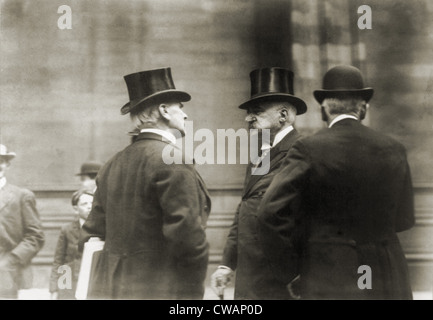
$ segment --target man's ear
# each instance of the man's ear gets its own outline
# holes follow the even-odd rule
[[[369,107],[369,104],[363,104],[360,110],[360,116],[359,114],[360,120],[363,120],[365,118],[367,111]]]
[[[279,119],[280,123],[285,123],[287,119],[288,113],[286,109],[281,109],[279,113]]]
[[[78,206],[76,205],[74,205],[72,206],[75,213],[78,213]]]
[[[322,105],[321,108],[321,113],[322,121],[327,122],[328,120],[328,115],[327,115],[324,107]]]
[[[160,114],[161,117],[167,120],[170,120],[171,118],[170,114],[168,113],[168,109],[166,104],[160,104],[158,108],[158,110]]]

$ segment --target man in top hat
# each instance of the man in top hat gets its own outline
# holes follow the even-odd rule
[[[94,160],[90,160],[85,162],[81,165],[80,172],[75,175],[80,177],[80,179],[82,187],[95,190],[96,186],[95,180],[100,168],[102,167],[103,163],[99,161]]]
[[[45,238],[36,206],[35,195],[29,190],[12,185],[7,182],[5,174],[10,165],[10,161],[17,155],[13,152],[9,152],[4,144],[0,144],[0,299],[14,299],[18,298],[18,290],[31,288],[32,282],[31,260],[40,250],[44,244]]]
[[[251,98],[238,107],[247,111],[246,119],[250,129],[258,129],[262,134],[261,157],[247,167],[242,199],[236,211],[234,221],[229,232],[226,242],[221,263],[211,277],[211,284],[216,294],[223,294],[222,290],[230,281],[236,270],[235,290],[234,295],[235,299],[291,299],[292,297],[284,284],[277,282],[273,275],[266,258],[257,238],[257,209],[264,194],[292,145],[301,136],[293,126],[297,115],[305,113],[307,109],[305,102],[293,94],[293,73],[287,69],[271,67],[253,70],[250,74],[251,86]]]
[[[411,299],[412,295],[408,273],[407,263],[396,233],[410,229],[414,224],[413,194],[410,171],[403,145],[389,137],[360,124],[366,114],[369,101],[373,94],[373,88],[365,87],[361,72],[356,67],[343,65],[330,69],[323,77],[323,89],[314,91],[314,95],[321,107],[322,116],[328,127],[309,137],[299,139],[290,150],[281,171],[276,175],[265,195],[259,209],[259,238],[275,272],[281,282],[286,283],[299,276],[300,296],[305,299]]]
[[[83,227],[79,245],[81,250],[86,241],[92,237],[98,237],[106,243],[96,265],[95,277],[90,280],[90,299],[202,299],[208,260],[208,244],[205,232],[205,228],[211,205],[210,197],[203,181],[191,162],[185,161],[180,164],[165,164],[162,152],[168,147],[175,147],[177,137],[185,134],[185,120],[187,116],[182,109],[183,103],[190,100],[190,94],[175,89],[170,68],[164,68],[130,74],[124,77],[129,93],[130,101],[121,108],[121,114],[130,114],[131,120],[140,131],[134,142],[115,155],[100,169],[96,181],[97,185],[92,209]]]

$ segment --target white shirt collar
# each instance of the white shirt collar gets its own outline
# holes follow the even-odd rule
[[[1,179],[0,177],[0,190],[5,186],[7,182],[6,177],[2,177]]]
[[[141,128],[140,133],[146,132],[150,133],[154,133],[160,135],[169,141],[173,144],[176,144],[176,139],[175,135],[170,132],[155,128],[145,128],[147,129],[142,129]]]
[[[352,115],[344,114],[342,114],[340,115],[335,118],[334,119],[329,125],[328,128],[330,128],[336,123],[344,119],[351,119],[358,120],[358,118]]]
[[[269,149],[273,147],[279,143],[285,136],[291,132],[294,128],[293,126],[290,126],[277,133],[272,144],[272,146],[265,142],[262,145],[261,150],[264,150]]]

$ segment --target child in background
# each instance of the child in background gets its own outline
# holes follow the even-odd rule
[[[71,201],[73,208],[77,215],[76,219],[70,223],[62,227],[59,236],[55,252],[50,278],[49,290],[51,294],[51,299],[57,299],[62,300],[75,299],[75,293],[81,261],[81,254],[78,250],[78,241],[81,228],[88,216],[92,207],[93,199],[93,190],[88,188],[82,188],[73,193]]]

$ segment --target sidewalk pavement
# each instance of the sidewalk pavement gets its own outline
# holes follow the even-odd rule
[[[50,294],[48,289],[42,288],[31,288],[33,289],[21,290],[19,292],[18,300],[50,300]],[[210,287],[206,287],[203,300],[220,300],[218,296],[214,293]],[[224,300],[233,300],[234,295],[234,291],[233,287],[228,287],[224,293]]]
[[[19,292],[19,296],[18,300],[50,300],[50,295],[47,289],[29,289],[27,290],[22,290]],[[433,292],[425,291],[427,292],[413,292],[414,300],[433,300]],[[214,293],[210,287],[205,288],[204,300],[219,300],[218,296]],[[233,300],[234,291],[232,287],[228,287],[225,291],[224,296],[224,300]]]

